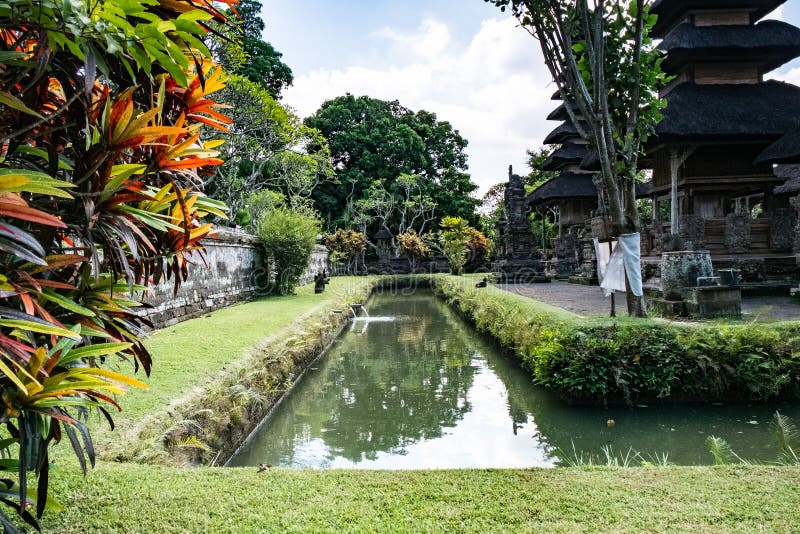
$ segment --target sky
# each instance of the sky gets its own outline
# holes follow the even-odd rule
[[[349,93],[387,100],[398,100],[402,105],[415,111],[422,109],[435,113],[439,120],[446,120],[468,140],[469,171],[481,195],[493,184],[506,181],[508,164],[513,166],[516,173],[527,174],[526,149],[542,147],[542,139],[558,124],[544,119],[557,104],[549,98],[556,89],[541,58],[538,42],[517,24],[516,20],[482,0],[274,0],[262,0],[266,28],[263,37],[284,54],[283,59],[293,70],[295,81],[281,99],[301,117],[312,115],[324,101]],[[789,0],[771,16],[800,26],[800,0]],[[796,60],[769,75],[800,85],[800,60]]]

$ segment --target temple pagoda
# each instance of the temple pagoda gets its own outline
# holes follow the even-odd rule
[[[800,29],[781,21],[760,20],[786,0],[656,0],[650,10],[659,17],[652,36],[662,40],[659,47],[666,55],[662,68],[675,78],[660,92],[667,102],[664,117],[648,147],[647,161],[652,166],[653,223],[643,237],[643,253],[655,257],[678,241],[683,248],[709,249],[715,267],[734,266],[742,269],[746,282],[762,282],[770,276],[783,276],[796,267],[791,254],[795,214],[786,195],[776,194],[774,189],[786,180],[773,173],[772,160],[761,155],[774,143],[800,129],[800,87],[764,78],[765,74],[800,55]]]

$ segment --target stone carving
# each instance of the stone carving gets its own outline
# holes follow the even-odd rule
[[[661,281],[664,298],[668,300],[686,300],[688,288],[697,287],[697,277],[707,277],[714,276],[709,251],[682,251],[678,252],[663,252],[660,264]]]
[[[751,219],[749,214],[738,214],[734,213],[727,216],[725,232],[725,243],[730,253],[742,253],[746,252],[750,249],[751,241]]]
[[[528,219],[524,181],[521,176],[513,174],[513,169],[509,165],[509,180],[506,186],[504,201],[504,217],[499,220],[497,229],[500,243],[498,250],[498,261],[492,266],[500,283],[507,282],[550,281],[544,277],[542,262],[534,244],[534,238]]]
[[[698,215],[684,215],[680,217],[680,227],[679,234],[683,241],[685,249],[690,250],[697,250],[705,248],[705,218]]]
[[[797,220],[795,209],[783,208],[774,210],[769,213],[771,247],[780,251],[791,251],[794,245],[795,231]]]

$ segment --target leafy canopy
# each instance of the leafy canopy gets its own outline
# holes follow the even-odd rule
[[[373,185],[379,180],[388,200],[400,204],[410,201],[407,184],[398,179],[402,176],[418,176],[415,195],[433,205],[433,221],[449,213],[472,220],[478,201],[469,195],[478,187],[471,182],[467,172],[466,140],[447,121],[439,121],[435,114],[425,111],[413,112],[396,101],[384,101],[365,96],[357,97],[348,94],[325,102],[317,112],[306,120],[306,125],[318,130],[329,142],[332,162],[338,181],[320,184],[312,195],[316,208],[320,211],[329,229],[354,224],[358,211],[357,202],[376,196]],[[396,229],[400,220],[388,220],[387,224]]]

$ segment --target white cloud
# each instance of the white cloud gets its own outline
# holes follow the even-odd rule
[[[558,124],[544,120],[546,116],[557,104],[549,99],[554,90],[536,41],[510,18],[502,19],[484,19],[479,31],[466,46],[455,43],[446,24],[430,19],[423,20],[417,32],[407,35],[387,26],[370,34],[384,60],[334,69],[320,69],[296,77],[293,86],[286,91],[284,100],[302,116],[309,116],[326,100],[348,93],[390,100],[397,99],[405,106],[415,110],[424,109],[436,113],[439,119],[449,121],[469,142],[468,150],[470,173],[483,192],[493,184],[505,180],[507,165],[512,163],[519,172],[525,172],[525,150],[539,146],[544,136]]]
[[[779,80],[789,83],[800,86],[800,67],[796,67],[784,72],[779,72],[771,74],[766,77]]]
[[[764,19],[781,20],[783,20],[783,6],[781,6],[776,9],[767,15]]]

